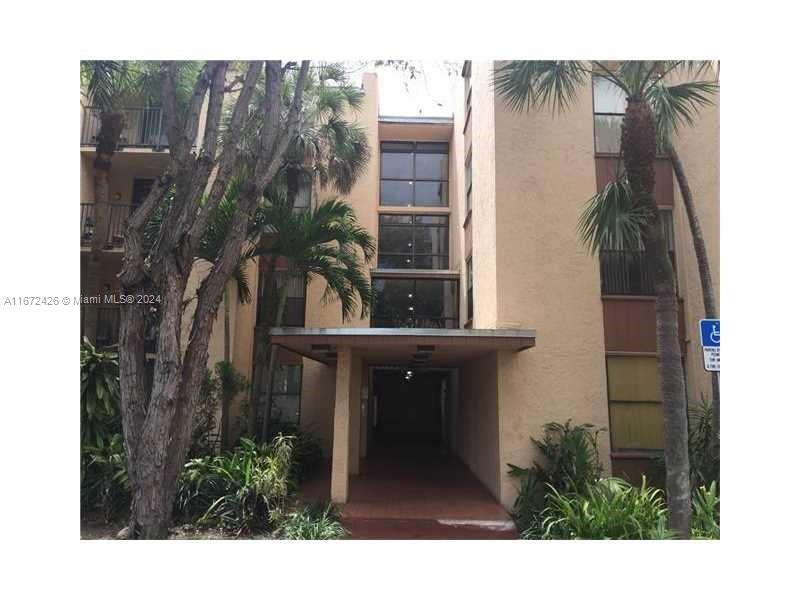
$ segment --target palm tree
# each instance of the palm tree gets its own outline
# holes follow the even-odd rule
[[[348,320],[359,311],[363,319],[368,313],[373,301],[373,291],[364,267],[375,254],[375,240],[358,222],[352,207],[336,198],[330,198],[308,211],[296,212],[285,194],[262,206],[256,220],[256,225],[266,234],[273,236],[273,243],[259,252],[269,257],[283,257],[287,263],[286,276],[277,287],[277,302],[272,325],[278,327],[282,325],[290,281],[299,279],[305,284],[315,277],[321,278],[327,284],[321,300],[325,303],[340,301],[343,320]],[[270,348],[266,387],[267,406],[262,427],[262,437],[267,436],[271,406],[271,394],[277,360],[277,345]],[[253,400],[250,407],[250,430],[254,434],[257,405]]]
[[[643,244],[656,291],[656,326],[661,395],[664,409],[666,481],[670,527],[682,537],[688,537],[691,514],[686,399],[678,329],[678,306],[674,274],[663,232],[658,221],[654,192],[655,175],[653,166],[658,144],[657,126],[649,100],[652,88],[662,83],[669,74],[681,69],[692,70],[697,66],[690,61],[622,61],[613,70],[603,62],[591,61],[589,65],[579,61],[510,61],[496,69],[494,80],[497,89],[513,110],[534,110],[547,107],[554,111],[563,111],[576,98],[578,90],[593,76],[602,78],[619,88],[628,99],[622,125],[621,154],[626,176],[625,181],[612,182],[596,196],[595,206],[601,202],[624,209],[624,219],[610,222],[602,210],[590,210],[579,225],[584,239],[593,250],[606,245],[629,248]],[[707,82],[684,83],[684,89],[699,95],[707,94]],[[675,95],[676,105],[689,112],[692,105]]]
[[[709,319],[717,319],[718,315],[713,279],[704,239],[693,196],[683,164],[672,142],[673,136],[677,135],[680,126],[691,127],[694,123],[694,114],[698,108],[712,104],[711,96],[719,90],[716,82],[706,82],[705,89],[696,81],[694,86],[682,84],[667,86],[662,81],[651,88],[648,97],[655,117],[660,147],[669,159],[676,177],[688,220],[697,262],[703,297],[705,317]],[[717,456],[720,430],[720,396],[718,372],[712,372],[712,436],[715,441],[714,450]],[[704,70],[711,65],[700,65],[699,69]]]

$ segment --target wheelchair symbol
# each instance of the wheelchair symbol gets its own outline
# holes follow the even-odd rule
[[[712,325],[712,330],[709,335],[709,337],[712,343],[717,344],[721,343],[720,342],[720,333],[717,329],[716,325]]]

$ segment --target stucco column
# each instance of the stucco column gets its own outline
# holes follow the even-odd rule
[[[348,488],[350,444],[351,383],[353,362],[352,349],[348,347],[338,349],[336,373],[336,384],[334,408],[332,465],[331,480],[331,501],[338,504],[346,503],[348,496]]]

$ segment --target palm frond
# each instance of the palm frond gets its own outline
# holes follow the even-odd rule
[[[508,61],[495,70],[492,84],[513,111],[534,110],[549,106],[553,112],[565,110],[567,106],[575,100],[578,90],[586,82],[587,72],[580,61]]]
[[[578,234],[581,241],[592,254],[596,254],[602,249],[627,250],[640,248],[642,231],[648,222],[649,213],[645,207],[635,206],[632,199],[632,194],[626,176],[610,182],[589,200],[579,219]]]
[[[677,131],[680,126],[693,126],[694,118],[702,107],[712,105],[719,86],[715,81],[692,81],[671,85],[667,85],[661,81],[648,89],[646,97],[652,109],[660,141],[668,140]]]

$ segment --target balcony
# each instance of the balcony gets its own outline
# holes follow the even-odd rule
[[[652,277],[644,251],[612,250],[601,250],[600,255],[600,260],[602,295],[640,295],[645,296],[656,295]],[[674,252],[670,252],[670,257],[674,268],[675,262]]]
[[[118,144],[118,149],[129,148],[151,148],[155,150],[162,150],[169,147],[164,116],[161,108],[127,108],[122,111],[125,117],[125,125]],[[81,130],[81,146],[93,146],[97,144],[97,138],[100,128],[100,110],[93,107],[85,107],[83,114],[83,120]]]
[[[81,247],[91,247],[96,235],[106,241],[102,248],[109,249],[122,248],[124,241],[124,233],[127,220],[133,212],[134,206],[129,204],[89,203],[81,203],[80,218]]]
[[[372,312],[371,327],[386,328],[458,329],[460,324],[458,310],[458,281],[454,279],[427,279],[381,278],[374,277],[372,281],[377,300]]]

